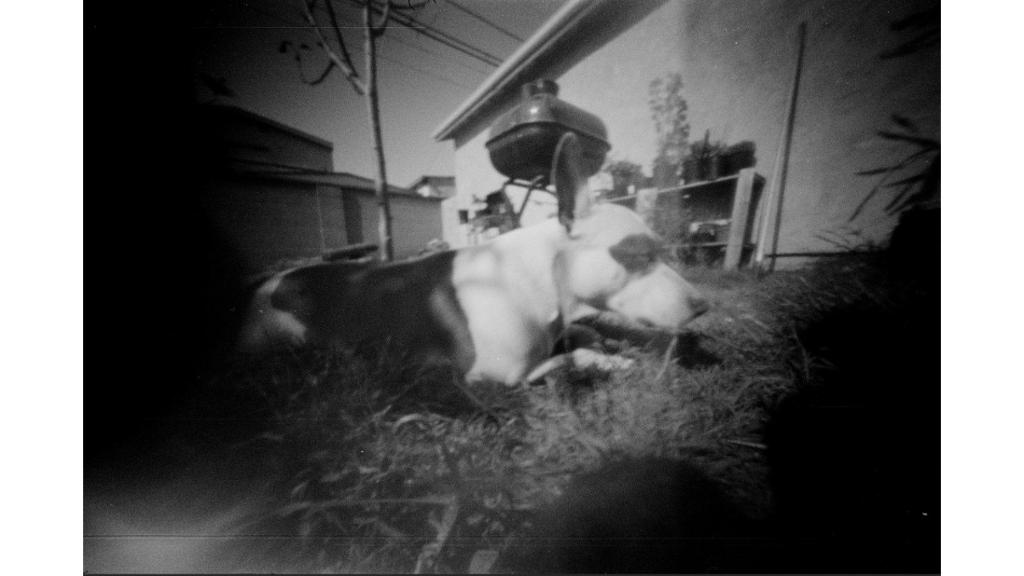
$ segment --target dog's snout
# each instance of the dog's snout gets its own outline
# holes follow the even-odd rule
[[[708,301],[704,298],[700,296],[690,296],[687,300],[688,305],[694,317],[697,317],[707,312],[710,308]]]

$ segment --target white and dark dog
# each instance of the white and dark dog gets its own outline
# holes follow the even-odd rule
[[[547,364],[557,339],[570,322],[599,311],[612,311],[640,324],[674,332],[709,308],[697,290],[660,258],[661,242],[634,211],[612,204],[595,204],[580,167],[582,158],[578,139],[572,133],[562,138],[556,150],[552,178],[557,192],[559,218],[501,235],[488,244],[439,253],[412,260],[377,266],[342,263],[324,263],[285,271],[269,279],[257,290],[242,331],[241,349],[255,353],[277,344],[350,344],[378,340],[420,360],[452,362],[469,382],[486,380],[512,384],[534,379],[539,368]]]

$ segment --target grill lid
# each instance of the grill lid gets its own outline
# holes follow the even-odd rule
[[[542,79],[522,85],[520,103],[500,117],[492,126],[486,144],[492,163],[497,170],[509,178],[532,180],[540,176],[549,177],[552,159],[559,138],[568,131],[576,133],[580,138],[584,162],[583,171],[586,176],[593,175],[599,170],[610,147],[607,140],[607,131],[603,122],[597,116],[557,98],[558,86],[553,80]]]

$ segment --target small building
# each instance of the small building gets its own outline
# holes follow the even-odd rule
[[[493,121],[516,104],[523,84],[543,78],[558,81],[560,98],[600,117],[607,126],[611,149],[607,159],[641,164],[646,174],[662,179],[656,165],[657,131],[649,103],[651,82],[677,73],[682,79],[691,144],[705,138],[728,145],[748,144],[757,152],[753,170],[766,181],[765,196],[776,186],[781,172],[778,161],[796,69],[800,24],[807,23],[778,235],[777,253],[791,255],[839,251],[839,244],[884,243],[898,219],[884,208],[896,190],[883,189],[859,211],[858,207],[879,183],[878,168],[893,165],[916,150],[913,143],[890,136],[910,123],[920,138],[939,140],[938,2],[934,0],[762,0],[754,3],[729,0],[569,0],[435,129],[434,138],[453,141],[457,191],[445,211],[471,211],[475,201],[500,188],[506,179],[493,168],[485,145]],[[550,216],[553,211],[550,195],[534,194],[522,217],[524,225]],[[447,240],[456,246],[467,241],[449,229]],[[510,187],[512,202],[519,208],[523,193]],[[795,256],[778,265],[798,265],[808,260]],[[935,38],[934,43],[913,44],[915,38]],[[890,181],[913,176],[904,172]],[[594,181],[593,188],[609,187]]]
[[[455,178],[450,176],[423,175],[407,188],[422,196],[427,197],[446,199],[450,198],[455,195]]]
[[[197,125],[202,162],[205,166],[200,204],[209,234],[244,275],[252,275],[284,262],[315,258],[353,245],[377,244],[378,211],[373,180],[344,172],[333,172],[332,143],[234,106],[201,106]],[[418,255],[431,241],[443,238],[442,197],[421,195],[416,191],[389,185],[394,253],[397,259]]]

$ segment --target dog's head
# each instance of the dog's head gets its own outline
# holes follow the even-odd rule
[[[556,259],[556,271],[570,305],[585,305],[596,309],[613,311],[641,324],[674,332],[708,309],[708,304],[699,292],[665,262],[662,240],[631,209],[608,203],[596,205],[581,169],[582,157],[580,145],[576,136],[570,133],[559,142],[551,175],[559,200],[558,219],[568,234],[568,241]]]

